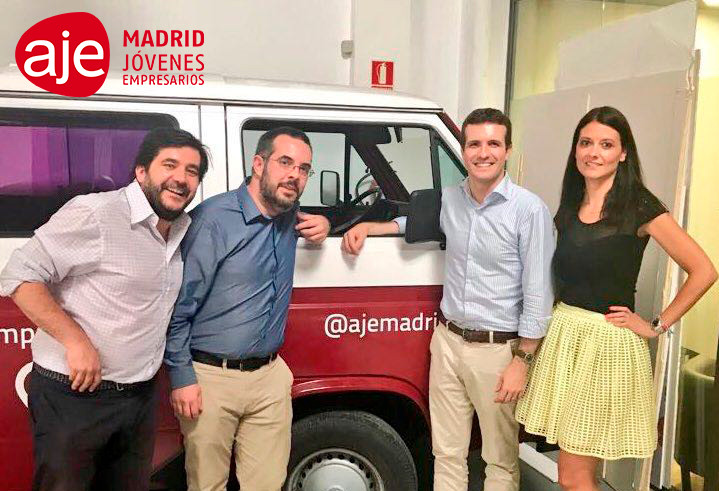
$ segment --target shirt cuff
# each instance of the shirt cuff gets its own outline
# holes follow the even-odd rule
[[[405,216],[401,216],[393,219],[393,220],[398,226],[400,235],[401,234],[405,234],[406,223],[407,217]]]
[[[4,268],[0,273],[0,296],[10,296],[22,283],[41,283],[48,284],[52,282],[55,275],[55,269],[51,258],[46,252],[36,237],[32,237],[23,247],[14,250]]]
[[[518,333],[520,337],[534,339],[538,339],[543,338],[546,334],[551,316],[539,318],[520,318],[518,329]]]
[[[25,250],[26,248],[30,254],[35,254],[39,256],[36,243],[31,239],[24,248],[17,249],[12,253],[10,258],[4,269],[0,273],[0,296],[8,297],[13,294],[20,285],[26,282],[48,283],[51,274],[42,275],[38,272],[43,269],[39,264],[30,259]]]
[[[177,389],[191,385],[196,384],[197,380],[192,364],[184,366],[176,367],[167,367],[172,389]]]
[[[23,282],[18,280],[0,280],[0,297],[10,297],[15,291]]]

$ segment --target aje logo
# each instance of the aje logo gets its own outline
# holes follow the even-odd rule
[[[98,91],[107,77],[110,55],[109,40],[103,25],[97,17],[85,12],[76,12],[58,15],[42,20],[26,31],[19,40],[15,52],[16,63],[25,77],[38,87],[57,94],[74,97],[87,97]]]

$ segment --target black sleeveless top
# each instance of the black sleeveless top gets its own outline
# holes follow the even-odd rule
[[[590,224],[583,224],[575,214],[559,231],[556,251],[553,260],[553,270],[557,300],[570,305],[601,313],[607,313],[612,305],[626,306],[634,311],[636,284],[644,251],[650,236],[638,237],[637,229],[668,210],[650,191],[643,190],[641,195],[635,217],[620,226],[606,224],[605,218]]]

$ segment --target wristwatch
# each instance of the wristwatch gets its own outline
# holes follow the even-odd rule
[[[652,330],[653,331],[658,334],[662,334],[668,331],[668,327],[664,325],[664,324],[660,316],[656,316],[651,322],[651,326]]]
[[[529,366],[531,366],[533,362],[535,357],[534,353],[529,353],[519,348],[515,348],[514,356],[517,356],[518,358]]]

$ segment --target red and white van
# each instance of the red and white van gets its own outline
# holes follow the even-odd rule
[[[387,219],[403,210],[412,191],[453,185],[464,177],[457,127],[432,101],[382,90],[208,78],[202,87],[127,86],[111,75],[96,95],[79,100],[41,92],[16,72],[0,73],[0,269],[15,250],[53,213],[73,195],[119,188],[129,182],[131,162],[146,131],[155,126],[176,125],[198,136],[210,148],[212,163],[196,201],[238,187],[248,172],[258,135],[276,125],[291,125],[307,131],[314,149],[313,167],[317,173],[309,182],[301,200],[303,210],[328,216],[334,227],[330,237],[319,248],[300,240],[285,344],[282,353],[295,374],[293,444],[286,489],[349,489],[407,491],[426,481],[430,466],[428,396],[429,344],[441,296],[443,253],[438,242],[407,244],[402,237],[370,237],[360,257],[349,257],[340,251],[341,234],[357,221]],[[7,297],[0,300],[0,489],[24,491],[30,488],[32,457],[25,380],[31,366],[30,344],[35,329]],[[169,386],[163,373],[153,484],[158,489],[182,487],[183,477],[181,434],[168,402]]]

